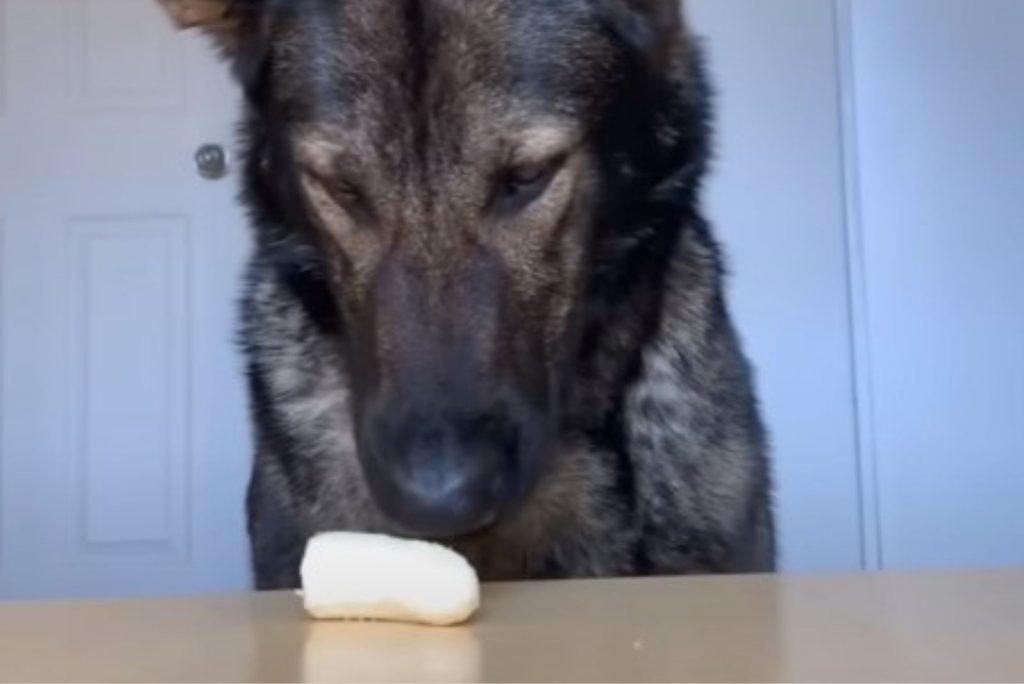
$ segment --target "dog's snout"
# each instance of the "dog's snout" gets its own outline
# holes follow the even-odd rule
[[[386,413],[369,422],[368,480],[382,510],[401,533],[420,537],[441,538],[459,536],[484,528],[496,520],[506,503],[514,482],[517,456],[516,428],[507,417],[494,413],[450,415],[412,411],[388,415],[386,406],[380,409]]]

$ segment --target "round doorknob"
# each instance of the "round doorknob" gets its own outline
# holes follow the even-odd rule
[[[227,174],[229,166],[229,161],[227,152],[221,145],[213,144],[206,144],[199,147],[195,154],[195,160],[198,172],[201,177],[210,180],[216,180],[222,178]]]

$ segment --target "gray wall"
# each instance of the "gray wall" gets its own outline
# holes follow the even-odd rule
[[[695,28],[706,37],[719,95],[719,156],[708,194],[709,206],[732,260],[731,300],[757,372],[765,413],[773,434],[784,567],[795,570],[894,567],[1000,565],[1024,562],[1024,514],[1024,345],[1024,3],[1014,0],[687,0]]]

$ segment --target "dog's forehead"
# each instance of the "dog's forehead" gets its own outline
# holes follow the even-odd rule
[[[571,108],[573,96],[586,95],[584,89],[563,87],[565,82],[586,83],[588,71],[598,71],[606,61],[600,34],[582,7],[585,3],[567,0],[556,3],[534,0],[356,0],[340,1],[309,0],[292,4],[281,16],[273,47],[282,89],[320,111],[315,118],[322,118],[325,108],[338,115],[355,110],[413,111],[425,99],[467,108],[493,108],[496,92],[506,97],[515,94],[522,105],[533,95],[533,103]]]

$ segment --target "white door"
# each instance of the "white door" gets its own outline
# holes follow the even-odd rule
[[[230,145],[238,95],[202,39],[176,34],[153,0],[0,0],[0,381],[0,597],[184,592],[246,587],[248,581],[242,504],[249,452],[240,367],[233,344],[234,303],[246,243],[232,175],[217,181],[200,179],[192,154],[204,142]]]

